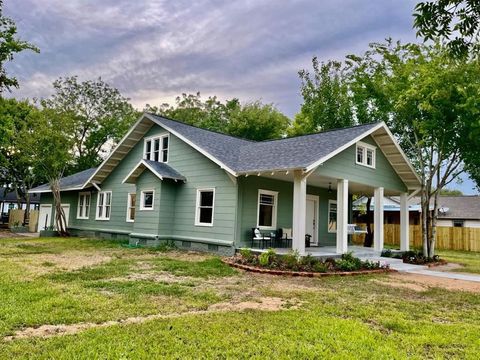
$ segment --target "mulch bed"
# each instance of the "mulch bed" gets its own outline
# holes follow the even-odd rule
[[[344,272],[327,272],[323,273],[317,272],[310,272],[290,271],[270,269],[263,268],[241,264],[236,263],[228,259],[222,259],[223,262],[228,265],[236,268],[251,272],[274,275],[290,276],[297,277],[317,277],[338,276],[342,276],[365,275],[370,274],[385,273],[396,272],[398,271],[389,268],[385,269],[363,270]]]

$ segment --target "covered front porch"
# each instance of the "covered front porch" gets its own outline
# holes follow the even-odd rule
[[[273,173],[249,176],[239,186],[249,187],[243,201],[249,203],[246,196],[257,197],[257,222],[246,231],[253,236],[252,227],[259,229],[263,236],[273,238],[275,231],[282,229],[282,237],[291,241],[271,241],[264,244],[252,242],[247,246],[258,252],[273,246],[280,255],[293,250],[304,256],[309,254],[316,257],[334,257],[352,251],[360,257],[372,257],[379,256],[384,247],[384,233],[383,229],[384,217],[383,196],[401,196],[401,251],[409,251],[409,220],[407,203],[409,192],[373,185],[351,180],[334,178],[314,171],[310,172],[296,170],[292,172]],[[352,195],[374,196],[375,202],[372,229],[374,237],[373,246],[369,248],[351,244],[352,224]],[[272,210],[272,215],[263,213]],[[306,238],[311,239],[307,243]]]

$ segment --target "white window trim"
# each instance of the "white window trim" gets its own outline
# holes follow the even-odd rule
[[[91,198],[92,200],[91,193],[92,192],[79,192],[77,207],[77,219],[83,219],[81,220],[88,219],[89,219],[90,215],[91,207],[92,203]],[[88,212],[86,216],[80,216],[80,198],[81,196],[85,196],[88,195],[90,199],[89,200]],[[85,202],[84,205],[85,207]]]
[[[201,226],[212,227],[214,222],[215,206],[215,188],[197,188],[196,200],[195,213],[195,226]],[[212,191],[213,193],[212,206],[212,216],[211,223],[204,223],[200,222],[200,196],[201,192],[206,192],[208,191]]]
[[[110,193],[110,213],[109,215],[111,215],[112,208],[112,204],[113,198],[112,191],[99,191],[97,194],[97,202],[95,208],[95,220],[103,221],[107,221],[110,220],[110,216],[108,218],[104,216],[103,217],[99,217],[98,214],[98,210],[100,194],[102,193],[106,195],[108,193]],[[106,203],[102,204],[105,208],[105,204]],[[106,199],[106,196],[104,196],[104,199]]]
[[[327,232],[330,233],[336,233],[337,231],[337,229],[333,230],[330,230],[329,226],[330,218],[330,212],[331,204],[333,204],[337,205],[337,200],[328,200],[327,217]],[[337,207],[337,218],[338,220],[338,205]],[[335,221],[337,222],[337,220]]]
[[[278,192],[269,190],[260,189],[258,190],[257,203],[257,218],[256,227],[262,230],[272,230],[276,229],[277,225],[278,200]],[[274,203],[273,208],[274,206],[272,217],[272,226],[260,226],[259,224],[260,202],[260,195],[262,194],[269,195],[273,195],[274,197]]]
[[[130,215],[131,201],[131,195],[135,194],[136,196],[136,193],[128,193],[127,196],[127,209],[126,218],[126,222],[134,222],[135,220],[130,219]]]
[[[356,143],[355,160],[356,164],[370,168],[375,169],[376,165],[376,146],[372,145],[360,141]],[[372,165],[368,165],[367,162],[367,149],[369,149],[373,151]],[[359,148],[362,148],[363,158],[363,162],[359,162],[357,157],[357,153]]]
[[[140,200],[139,210],[144,211],[153,211],[155,206],[155,190],[153,189],[146,189],[141,191],[141,195]],[[147,193],[148,192],[152,192],[153,194],[152,203],[152,207],[144,207],[144,203],[145,193]]]
[[[163,138],[168,138],[167,156],[167,160],[164,162],[165,161],[160,161],[158,162],[164,163],[168,163],[169,159],[170,151],[169,152],[170,146],[170,134],[168,133],[161,133],[163,134],[158,134],[147,137],[144,138],[144,139],[143,159],[149,160],[153,161],[154,157],[154,141],[155,139],[159,139],[159,161],[162,157],[163,160],[162,151],[163,151],[162,146],[163,142]],[[146,157],[146,145],[148,141],[151,141],[150,158],[148,159]]]

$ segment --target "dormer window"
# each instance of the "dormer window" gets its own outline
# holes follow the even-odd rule
[[[165,134],[151,137],[145,139],[144,152],[144,159],[150,160],[158,162],[162,162],[167,163],[168,161],[169,134]]]
[[[366,166],[371,168],[375,168],[376,160],[376,147],[362,142],[358,142],[356,146],[356,163],[360,165]]]

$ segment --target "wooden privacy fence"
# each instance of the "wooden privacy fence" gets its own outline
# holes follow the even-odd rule
[[[462,227],[437,227],[436,249],[455,250],[476,251],[480,252],[480,228]],[[400,224],[384,224],[384,244],[389,245],[400,246]],[[412,247],[422,247],[422,238],[421,225],[409,225],[410,245]],[[352,236],[352,240],[354,244],[363,244],[365,236],[365,234],[357,234]],[[366,224],[357,224],[364,228],[366,228]]]
[[[8,226],[11,228],[18,227],[22,225],[24,220],[24,214],[25,210],[17,209],[13,209],[9,211],[9,222]],[[39,210],[30,210],[29,218],[28,231],[31,232],[37,232],[37,227],[39,215]]]

